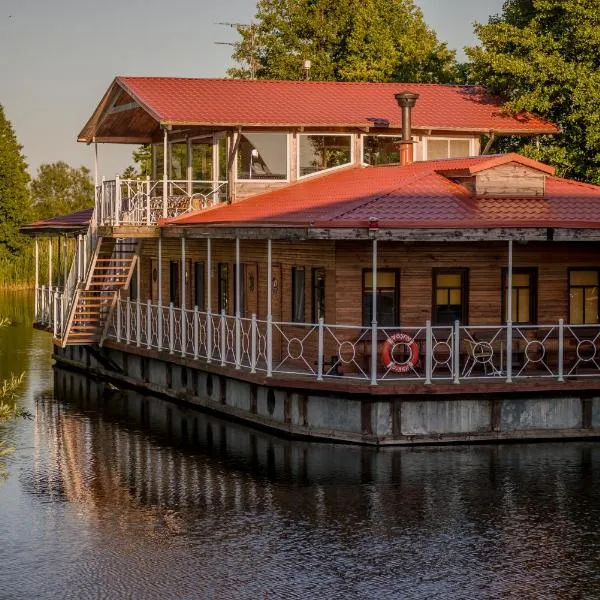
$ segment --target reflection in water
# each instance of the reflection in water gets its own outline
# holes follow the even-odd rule
[[[19,346],[0,336],[0,351],[10,356],[11,370],[27,370],[27,385],[20,403],[37,416],[34,422],[15,423],[8,433],[18,449],[10,463],[11,478],[0,489],[0,598],[208,598],[238,599],[272,598],[600,598],[600,502],[600,443],[589,442],[392,449],[380,450],[341,445],[291,442],[151,397],[117,390],[97,381],[56,368],[52,381],[48,336],[15,327]]]

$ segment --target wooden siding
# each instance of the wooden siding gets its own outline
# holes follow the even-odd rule
[[[546,174],[534,169],[520,165],[516,163],[509,163],[480,172],[474,177],[475,181],[475,193],[479,196],[543,196],[544,192]]]

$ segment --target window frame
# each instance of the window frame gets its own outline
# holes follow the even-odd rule
[[[437,282],[437,274],[460,274],[461,278],[461,319],[458,319],[462,325],[468,325],[469,307],[469,268],[465,267],[453,268],[441,267],[443,268],[432,268],[432,292],[431,315],[431,323],[435,326],[450,326],[450,324],[440,323],[437,318],[437,293],[438,289]]]
[[[429,140],[440,141],[446,141],[448,145],[448,154],[450,154],[450,142],[455,140],[462,141],[469,141],[469,156],[475,156],[479,153],[476,144],[477,140],[473,137],[461,136],[439,136],[432,135],[428,136],[423,136],[422,140],[423,144],[423,160],[450,160],[449,156],[444,159],[429,159]]]
[[[291,322],[296,323],[306,323],[306,269],[302,266],[293,266],[291,270],[291,291],[292,289],[291,298]],[[296,273],[302,273],[303,285],[303,292],[300,298],[301,302],[301,307],[296,307]],[[302,320],[297,320],[295,317],[297,312],[296,308],[301,309]]]
[[[529,275],[529,311],[530,319],[527,321],[522,321],[516,320],[511,322],[516,324],[531,325],[537,324],[538,292],[538,267],[519,267],[512,269],[512,274],[525,274]],[[508,271],[508,267],[503,267],[501,271],[501,322],[507,323],[507,297]],[[513,289],[525,289],[521,287],[517,288],[513,284]],[[517,309],[517,317],[518,315],[518,307]]]
[[[597,287],[600,294],[600,267],[569,267],[567,275],[568,293],[568,323],[574,325],[586,325],[590,326],[600,324],[600,299],[598,296],[596,301],[597,305],[597,320],[593,323],[585,323],[585,296],[583,299],[583,305],[582,309],[583,319],[581,323],[571,323],[571,288],[578,288],[595,287],[593,286],[571,286],[571,272],[583,272],[581,271],[596,272],[598,284]]]
[[[304,131],[296,135],[296,174],[297,180],[301,180],[319,175],[325,172],[330,172],[344,168],[354,164],[356,159],[355,154],[356,134],[343,132],[337,133],[308,132]],[[313,173],[302,175],[300,173],[300,138],[304,136],[341,137],[350,137],[350,161],[341,165],[320,170]]]
[[[377,268],[377,276],[382,273],[394,273],[394,293],[395,297],[394,324],[390,325],[382,325],[378,319],[377,323],[378,327],[398,327],[401,325],[400,316],[400,268]],[[366,312],[365,295],[366,291],[371,295],[372,293],[372,287],[365,289],[366,273],[372,273],[374,269],[368,268],[363,268],[361,274],[361,321],[363,327],[370,327],[371,323],[365,323]],[[380,289],[378,285],[377,291],[379,297]],[[379,301],[376,306],[380,306]],[[373,317],[371,314],[371,320]]]
[[[311,307],[312,311],[311,314],[313,323],[317,323],[321,317],[325,322],[326,308],[326,271],[325,267],[313,267],[311,270]],[[322,282],[323,280],[322,298],[321,302],[322,306],[322,314],[320,317],[319,314],[317,296],[317,291],[318,289],[316,285],[317,273],[323,272]]]
[[[366,133],[361,135],[360,136],[360,161],[361,165],[366,166],[372,166],[395,165],[397,166],[401,164],[400,161],[393,163],[382,163],[379,165],[373,165],[364,161],[365,143],[365,138],[370,137],[382,137],[395,138],[402,139],[402,133],[395,134],[389,133],[384,134],[374,133]],[[417,137],[412,136],[413,146],[415,150],[419,142]]]
[[[284,135],[286,140],[286,176],[284,179],[280,178],[275,179],[269,178],[238,178],[238,159],[239,143],[235,152],[233,168],[234,170],[234,181],[242,183],[249,183],[266,182],[264,183],[290,182],[291,166],[291,153],[290,132],[284,131],[283,132],[270,130],[256,130],[258,131],[241,130],[239,135],[245,135],[245,133],[254,134],[275,134]]]

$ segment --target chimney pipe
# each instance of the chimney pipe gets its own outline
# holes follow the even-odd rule
[[[411,135],[411,113],[420,95],[407,91],[403,91],[395,95],[396,100],[402,111],[402,139],[400,143],[400,164],[404,166],[412,164],[414,160],[413,143]]]

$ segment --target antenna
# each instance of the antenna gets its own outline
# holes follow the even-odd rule
[[[251,79],[256,79],[257,62],[254,53],[256,45],[256,31],[255,24],[251,23],[227,22],[216,22],[214,24],[237,29],[245,29],[251,32],[250,45],[250,58],[246,61],[249,67]],[[239,47],[241,42],[228,42],[216,41],[215,44],[220,45],[227,45],[235,47]]]

